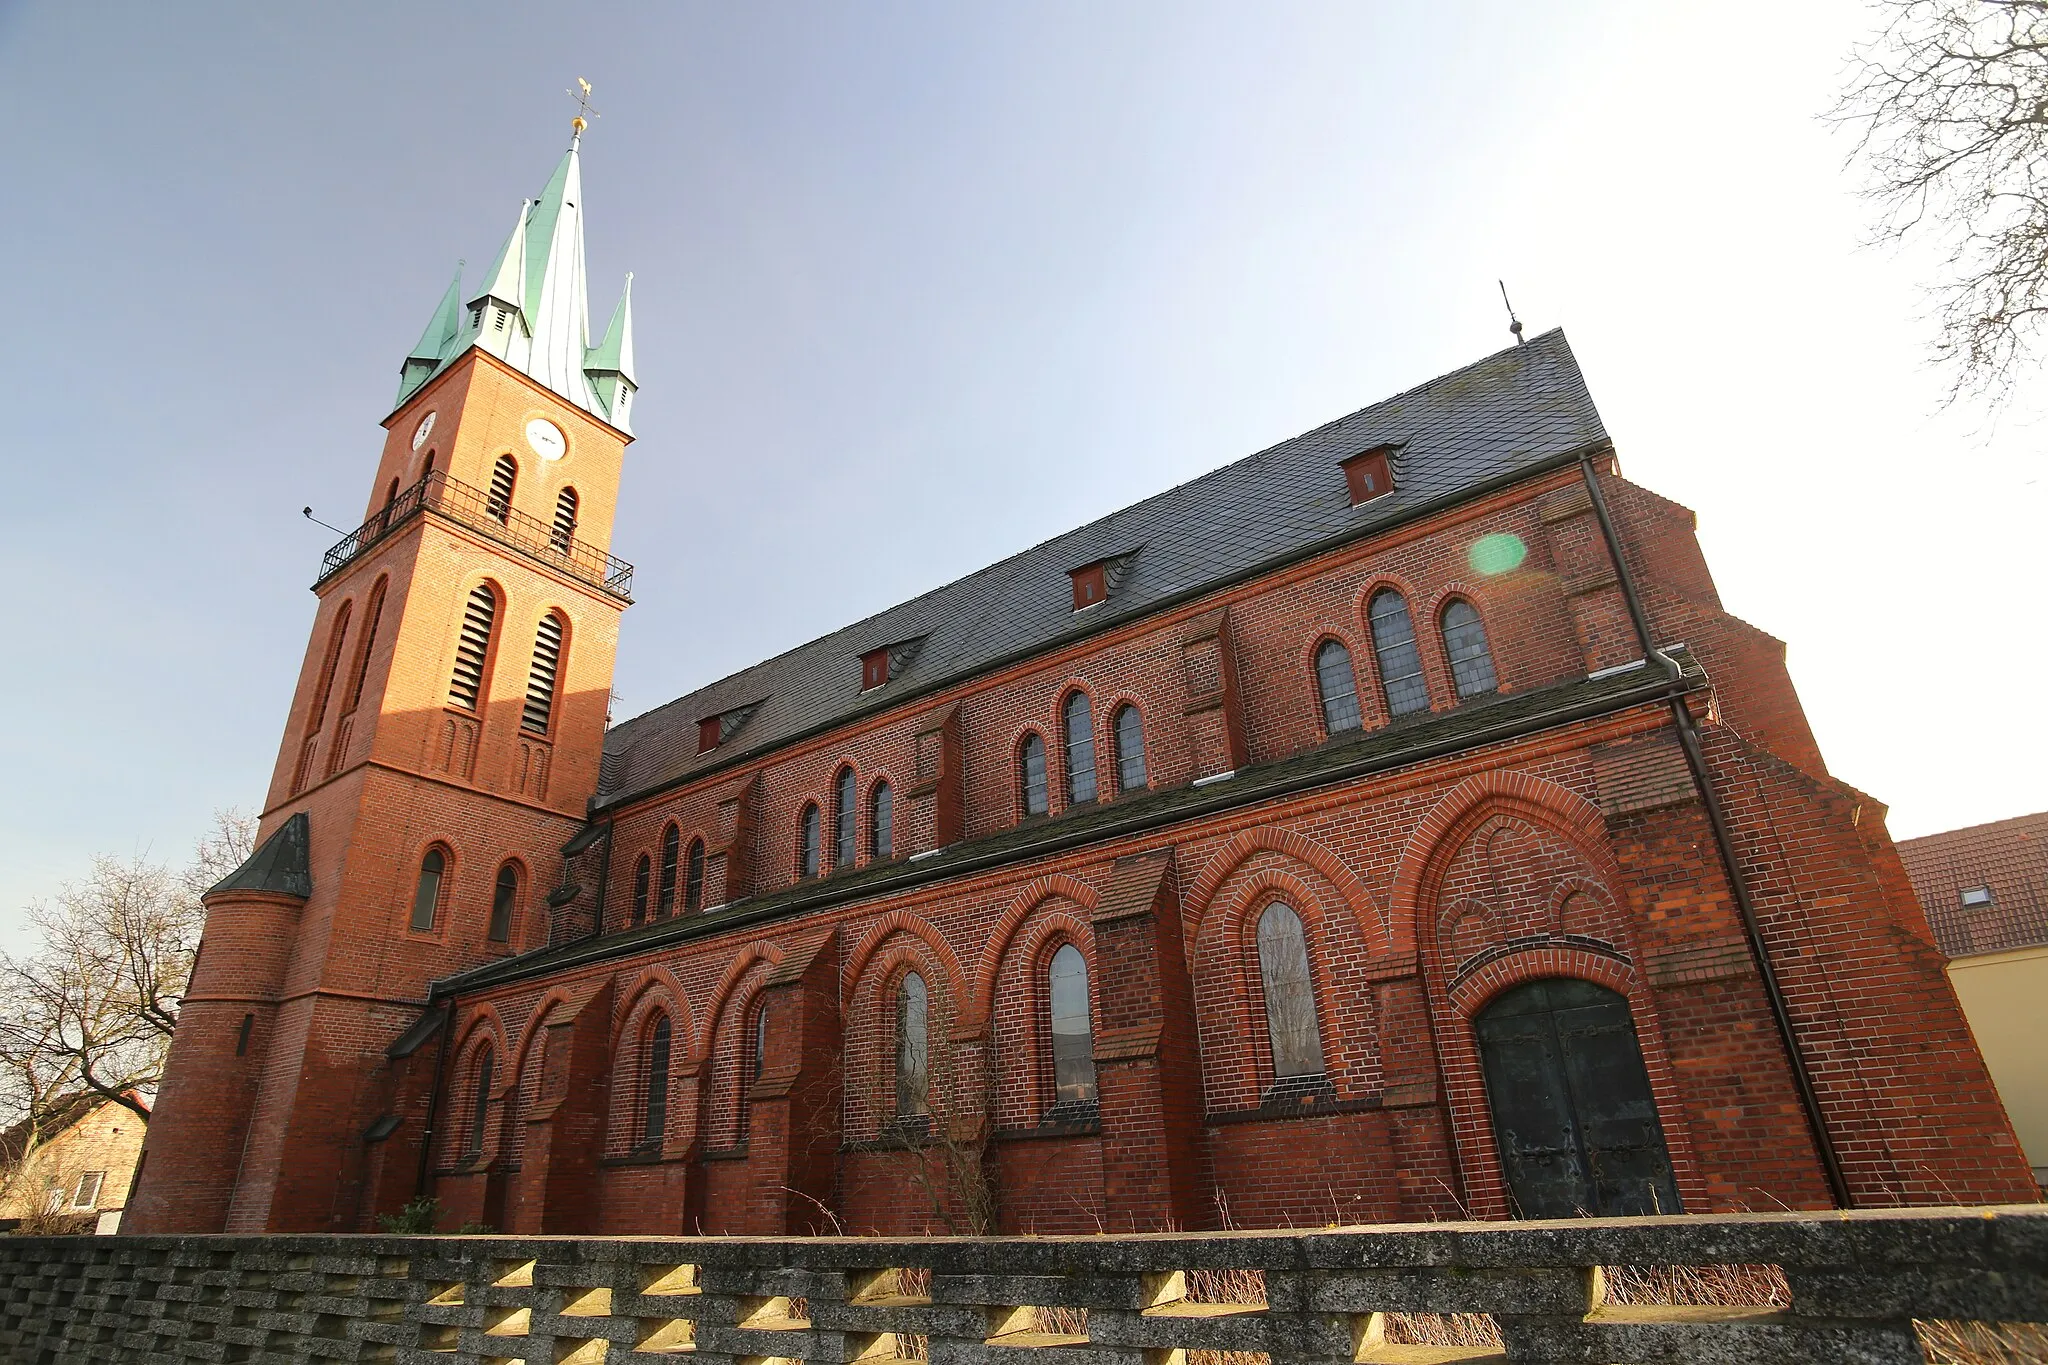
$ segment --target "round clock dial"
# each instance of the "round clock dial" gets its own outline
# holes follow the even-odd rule
[[[531,449],[544,460],[551,461],[561,459],[566,449],[566,440],[560,429],[546,419],[536,418],[528,422],[525,431],[526,439]]]
[[[434,428],[437,416],[436,412],[429,412],[420,421],[411,439],[411,447],[414,452],[419,451],[429,438]]]

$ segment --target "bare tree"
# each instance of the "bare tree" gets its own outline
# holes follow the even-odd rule
[[[1876,0],[1886,22],[1877,37],[1854,53],[1854,74],[1830,118],[1859,132],[1852,156],[1871,176],[1866,193],[1882,209],[1875,237],[1885,243],[1925,237],[1947,251],[1944,274],[1931,288],[1938,333],[1933,352],[1953,373],[1949,399],[1976,394],[1999,406],[2010,398],[2048,315],[2048,0]]]

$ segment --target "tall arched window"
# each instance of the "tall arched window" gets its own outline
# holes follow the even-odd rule
[[[1279,1080],[1323,1075],[1324,1064],[1314,991],[1303,925],[1297,913],[1285,903],[1275,902],[1265,910],[1258,924],[1257,941],[1269,1036],[1275,1076]]]
[[[470,594],[465,610],[449,691],[449,702],[466,710],[476,711],[481,693],[489,654],[497,604],[496,594],[489,584],[479,584]]]
[[[751,1032],[751,1048],[747,1081],[749,1086],[758,1081],[764,1072],[768,1037],[768,1014],[764,1002],[756,1005],[753,1014],[753,1026]]]
[[[685,867],[684,908],[686,912],[694,913],[702,908],[706,854],[705,842],[700,838],[693,838],[688,850]]]
[[[1026,735],[1019,752],[1019,774],[1021,805],[1025,816],[1038,816],[1046,814],[1049,808],[1048,799],[1045,744],[1042,738],[1034,732]]]
[[[1063,719],[1068,799],[1074,805],[1096,800],[1098,788],[1095,761],[1095,750],[1091,705],[1087,694],[1077,690],[1065,702]]]
[[[803,878],[817,877],[820,869],[821,822],[819,808],[814,802],[805,806],[800,818],[798,861],[798,875]]]
[[[1126,703],[1115,712],[1113,725],[1119,793],[1127,793],[1146,788],[1147,780],[1142,717],[1134,704]]]
[[[888,781],[878,781],[871,790],[869,809],[870,855],[877,862],[893,857],[893,791]]]
[[[1412,623],[1406,601],[1398,591],[1388,588],[1375,593],[1369,604],[1368,611],[1381,684],[1390,716],[1398,716],[1428,709],[1429,699]]]
[[[442,896],[447,860],[444,852],[438,847],[429,849],[423,858],[418,879],[410,926],[414,931],[427,932],[434,929]]]
[[[637,861],[634,876],[632,922],[637,925],[647,918],[651,885],[651,861],[648,855],[642,854]]]
[[[1048,980],[1056,1108],[1066,1110],[1093,1105],[1097,1099],[1096,1078],[1092,1055],[1092,1034],[1087,964],[1078,948],[1071,943],[1062,946],[1051,959]]]
[[[1450,662],[1457,694],[1461,699],[1496,691],[1497,680],[1484,626],[1476,609],[1464,599],[1453,599],[1443,608],[1441,626],[1445,649]]]
[[[519,877],[516,865],[509,862],[501,867],[496,879],[487,932],[491,943],[509,943],[519,888]]]
[[[572,544],[577,526],[579,499],[574,487],[564,487],[558,495],[550,537],[552,546],[556,551],[566,553]]]
[[[1326,733],[1333,735],[1360,728],[1361,723],[1352,660],[1348,648],[1338,640],[1327,640],[1316,650],[1315,663],[1320,701]]]
[[[479,1047],[473,1065],[473,1105],[465,1157],[473,1158],[481,1154],[486,1134],[494,1065],[494,1050],[487,1041]]]
[[[671,1022],[666,1013],[657,1016],[647,1036],[645,1052],[646,1086],[640,1146],[645,1147],[659,1147],[665,1132],[670,1084]]]
[[[517,466],[511,454],[501,454],[494,463],[487,500],[487,514],[503,523],[508,523],[517,474]]]
[[[852,767],[844,767],[839,771],[835,784],[835,828],[834,869],[847,869],[853,867],[857,858],[857,799],[856,780]]]
[[[353,604],[351,600],[343,602],[337,613],[316,685],[316,689],[307,724],[307,734],[311,735],[321,729],[334,675],[338,667],[351,617]]]
[[[360,635],[349,679],[343,695],[341,715],[350,716],[359,704],[380,622],[388,578],[380,577],[374,585],[367,602],[363,629]]]
[[[541,617],[537,627],[521,724],[521,728],[530,733],[545,736],[549,731],[562,655],[564,624],[560,614],[552,611]]]
[[[679,845],[679,829],[673,824],[669,824],[664,831],[661,847],[660,875],[656,907],[656,918],[666,918],[674,911]]]
[[[925,983],[920,975],[912,971],[904,977],[898,987],[896,1005],[896,1113],[900,1116],[929,1115],[928,997]]]

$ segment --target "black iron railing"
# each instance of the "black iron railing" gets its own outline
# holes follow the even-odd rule
[[[573,535],[573,528],[562,528],[509,507],[492,493],[454,480],[438,470],[405,489],[374,516],[329,549],[324,556],[316,588],[422,512],[432,512],[552,568],[585,581],[623,600],[631,600],[632,565]]]

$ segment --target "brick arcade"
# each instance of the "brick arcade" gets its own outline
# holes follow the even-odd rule
[[[1297,437],[608,729],[611,663],[631,570],[608,553],[636,389],[628,297],[594,348],[585,321],[579,152],[574,143],[476,294],[453,283],[405,367],[359,530],[333,549],[252,860],[209,894],[207,927],[124,1231],[355,1231],[427,1192],[458,1222],[523,1233],[1081,1232],[1291,1226],[1559,1212],[1723,1211],[2030,1200],[2037,1194],[1874,800],[1829,776],[1772,638],[1723,611],[1685,509],[1627,481],[1563,335],[1554,331]]]

